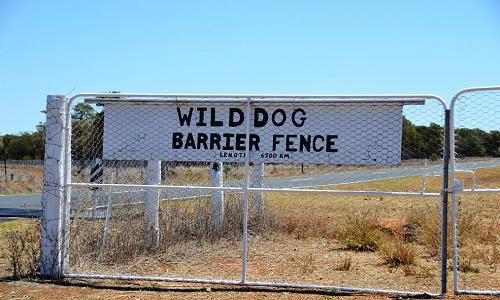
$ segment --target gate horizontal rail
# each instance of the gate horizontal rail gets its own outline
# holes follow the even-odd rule
[[[396,196],[406,196],[429,197],[435,197],[441,195],[441,193],[424,192],[426,193],[418,192],[401,192],[379,191],[364,191],[342,190],[331,190],[311,189],[289,188],[259,188],[229,187],[196,186],[186,186],[164,185],[149,185],[127,184],[99,184],[77,183],[71,183],[67,186],[74,187],[105,187],[128,188],[142,188],[148,190],[168,189],[189,190],[214,191],[229,191],[242,192],[246,190],[251,191],[286,193],[308,193],[329,194],[362,195],[373,195]]]
[[[243,286],[264,287],[292,288],[305,289],[325,290],[335,292],[370,293],[380,293],[397,295],[402,296],[432,296],[437,297],[441,295],[437,293],[417,292],[410,292],[386,289],[366,288],[355,288],[339,286],[305,284],[279,282],[249,281],[226,280],[218,279],[194,278],[173,277],[151,276],[123,275],[80,274],[72,273],[67,273],[62,276],[66,278],[85,279],[99,279],[122,280],[138,280],[147,281],[170,282],[197,283],[231,285]]]

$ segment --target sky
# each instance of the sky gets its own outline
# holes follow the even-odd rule
[[[500,0],[442,1],[290,1],[47,1],[0,0],[0,134],[16,133],[35,130],[35,125],[43,120],[47,94],[71,95],[82,92],[205,93],[292,94],[374,94],[423,93],[440,95],[449,101],[456,92],[470,86],[500,85]]]

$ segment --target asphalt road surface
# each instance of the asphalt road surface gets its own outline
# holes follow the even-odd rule
[[[353,182],[362,182],[403,177],[416,176],[426,174],[438,173],[442,170],[440,165],[433,165],[424,167],[411,167],[379,169],[347,172],[331,173],[315,176],[288,177],[286,178],[271,178],[265,179],[264,186],[271,188],[298,188],[342,184]],[[39,217],[41,214],[41,194],[24,194],[22,195],[0,195],[0,217],[13,217],[17,216],[30,217]],[[461,163],[457,165],[457,169],[464,170],[472,170],[482,168],[496,167],[500,166],[500,159]],[[169,191],[162,191],[161,199],[166,199],[187,198],[206,194],[206,192],[187,190],[173,190]],[[138,190],[126,192],[134,197],[132,198],[142,199],[145,191]],[[88,193],[73,194],[74,199],[72,203],[77,203],[79,199],[88,198]],[[241,182],[227,182],[226,186],[241,186]],[[103,196],[100,205],[103,205],[108,196]],[[112,194],[126,194],[122,192],[116,192]]]

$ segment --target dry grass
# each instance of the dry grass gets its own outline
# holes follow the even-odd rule
[[[334,235],[333,230],[330,225],[331,225],[327,217],[320,216],[316,215],[280,215],[278,222],[279,222],[281,231],[286,234],[293,238],[300,239],[305,239],[319,237],[331,237]]]
[[[136,214],[137,207],[130,206],[121,208],[121,212],[114,210],[114,214],[121,216],[113,219],[109,227],[109,239],[106,247],[102,251],[103,229],[103,221],[80,219],[73,220],[71,231],[71,252],[78,254],[73,256],[74,264],[81,265],[92,258],[97,258],[102,262],[108,264],[123,263],[152,253],[178,254],[178,249],[188,247],[198,247],[215,244],[223,240],[237,241],[241,239],[243,218],[242,213],[241,195],[234,195],[228,194],[225,198],[225,212],[224,221],[221,226],[214,226],[211,222],[210,217],[211,205],[208,198],[200,198],[196,200],[176,202],[166,202],[162,205],[159,219],[160,227],[160,242],[158,247],[150,249],[146,238],[148,234],[142,214]],[[251,209],[249,220],[249,231],[253,234],[262,234],[279,230],[282,228],[270,211],[265,212],[262,216]]]
[[[316,255],[312,253],[314,252],[309,252],[308,254],[303,257],[301,257],[298,263],[299,265],[299,269],[302,274],[310,275],[311,274],[316,270],[316,263],[317,265],[316,259]]]
[[[458,268],[457,266],[458,271],[465,273],[479,273],[480,271],[481,270],[477,267],[475,267],[470,259],[463,258],[458,261]]]
[[[6,260],[8,265],[7,270],[14,278],[35,278],[38,274],[40,263],[40,227],[38,221],[31,222],[17,221],[10,222],[0,227],[0,232],[2,236],[2,246],[0,249],[0,257]]]
[[[304,164],[304,172],[302,172],[302,168],[300,164],[282,164],[278,165],[272,164],[266,164],[265,172],[265,176],[269,178],[280,177],[306,176],[323,174],[339,170],[333,166],[329,166],[309,164]],[[165,183],[170,184],[182,185],[187,184],[195,184],[210,183],[210,175],[208,171],[208,166],[204,165],[199,166],[178,166],[170,169],[170,171],[165,180]],[[224,181],[241,181],[244,176],[244,164],[235,164],[225,163],[223,166]]]
[[[43,168],[35,167],[8,166],[8,180],[6,183],[3,177],[0,181],[0,194],[9,194],[32,193],[41,192],[43,187]],[[10,174],[14,174],[13,179],[14,180],[10,180]]]
[[[380,248],[380,252],[383,259],[386,264],[392,267],[397,267],[407,265],[416,265],[417,259],[417,251],[413,245],[406,243],[402,238],[396,238],[391,240],[385,241]]]
[[[476,183],[478,188],[498,188],[499,186],[500,167],[493,168],[488,168],[476,170],[475,171],[477,181]],[[472,181],[471,176],[466,174],[458,174],[458,179],[464,180],[465,187],[471,187]]]
[[[361,212],[355,212],[349,215],[341,225],[338,232],[337,237],[344,245],[347,250],[360,251],[375,251],[379,248],[385,234],[380,229],[376,220],[376,216],[370,211]]]
[[[430,278],[434,275],[433,272],[432,268],[427,267],[418,265],[405,265],[401,266],[401,268],[405,276],[410,276],[418,278]]]
[[[344,255],[346,256],[339,255],[339,259],[334,262],[334,270],[341,271],[350,271],[353,267],[354,266],[353,259],[352,255]]]

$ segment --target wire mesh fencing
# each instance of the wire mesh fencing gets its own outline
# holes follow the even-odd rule
[[[447,219],[442,213],[444,118],[445,107],[439,98],[428,96],[391,96],[335,97],[305,100],[256,97],[223,97],[214,104],[203,98],[157,97],[147,100],[114,94],[73,101],[69,110],[71,117],[69,180],[71,191],[69,231],[69,262],[64,271],[66,277],[132,279],[314,288],[364,292],[385,292],[403,294],[442,294],[445,275],[443,271],[442,223]],[[217,156],[202,157],[196,150],[218,150]],[[232,122],[234,129],[228,132],[220,131],[220,122]],[[165,148],[174,148],[172,159],[162,156]],[[182,128],[192,116],[198,126]]]
[[[454,156],[452,172],[452,178],[454,182],[454,189],[452,194],[453,218],[453,239],[454,257],[453,264],[455,292],[466,294],[481,294],[496,295],[500,294],[500,271],[498,270],[500,237],[500,107],[500,87],[476,88],[463,90],[454,97],[451,109],[453,113],[454,127]]]

